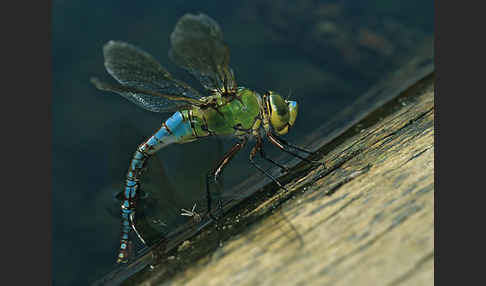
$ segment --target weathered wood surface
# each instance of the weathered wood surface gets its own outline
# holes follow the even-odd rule
[[[336,146],[320,155],[327,168],[316,167],[303,177],[289,181],[286,185],[290,194],[270,186],[260,193],[260,197],[230,212],[219,226],[220,230],[210,227],[171,251],[166,261],[151,271],[145,271],[129,279],[125,284],[152,285],[433,285],[434,278],[434,77],[430,76],[355,127],[355,134],[340,142]]]

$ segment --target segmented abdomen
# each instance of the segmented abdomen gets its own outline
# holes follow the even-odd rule
[[[135,214],[136,200],[137,192],[140,186],[140,181],[146,161],[157,151],[166,146],[173,143],[180,143],[190,141],[194,138],[194,133],[190,123],[180,112],[177,112],[164,122],[158,131],[146,141],[138,147],[133,156],[126,176],[126,182],[121,205],[121,213],[122,219],[120,244],[119,253],[117,259],[117,263],[122,263],[127,262],[130,248],[129,235],[131,227],[136,231],[134,218]]]

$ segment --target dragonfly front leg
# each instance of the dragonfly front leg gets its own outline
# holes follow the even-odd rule
[[[279,141],[283,144],[290,147],[300,151],[306,153],[310,155],[314,153],[313,152],[304,148],[301,147],[293,144],[289,142],[274,134],[271,134],[271,136]]]
[[[302,152],[309,154],[313,154],[312,152],[301,147],[291,144],[284,140],[278,137],[270,132],[267,132],[266,134],[269,141],[283,151],[291,155],[309,163],[314,164],[318,164],[324,166],[325,166],[324,163],[317,161],[310,160],[295,153],[287,149],[288,147],[293,148]]]
[[[223,157],[218,163],[216,168],[208,173],[206,177],[206,186],[207,208],[207,213],[213,220],[218,220],[211,212],[212,200],[210,190],[210,181],[213,180],[216,185],[220,185],[218,180],[224,168],[236,154],[239,151],[244,147],[247,142],[247,138],[243,136],[243,139],[234,145]],[[222,200],[218,198],[218,209],[222,212]]]

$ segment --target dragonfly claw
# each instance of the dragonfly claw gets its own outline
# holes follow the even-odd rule
[[[181,216],[186,216],[193,217],[194,222],[199,223],[201,220],[201,216],[195,210],[197,203],[195,203],[192,208],[191,210],[181,209]]]

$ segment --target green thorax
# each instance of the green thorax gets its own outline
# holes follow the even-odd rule
[[[260,121],[258,118],[261,106],[261,97],[255,92],[245,88],[239,88],[237,92],[237,97],[231,98],[224,98],[218,95],[212,96],[205,98],[208,102],[216,101],[215,108],[212,107],[204,108],[195,107],[185,112],[191,122],[196,137],[202,137],[212,135],[240,135],[250,133],[252,129],[258,128]]]

